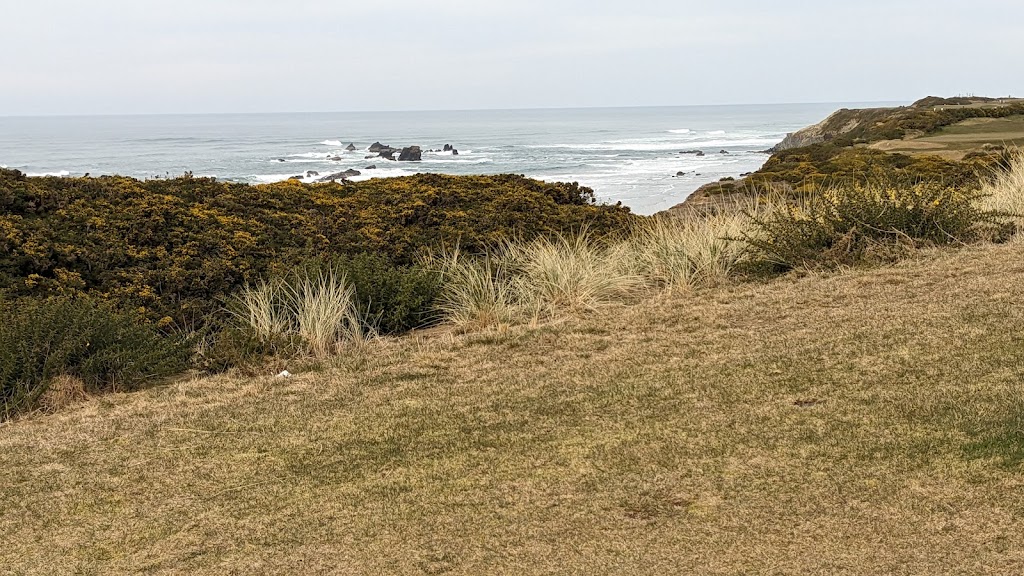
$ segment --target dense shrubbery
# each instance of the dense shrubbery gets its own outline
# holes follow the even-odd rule
[[[16,296],[33,295],[87,294],[141,310],[147,320],[160,326],[200,327],[221,304],[222,298],[257,280],[281,275],[310,258],[356,257],[363,252],[381,256],[381,261],[354,261],[369,274],[382,270],[387,260],[400,267],[414,263],[429,248],[458,243],[471,251],[511,237],[529,238],[589,226],[597,235],[625,229],[632,217],[626,208],[594,205],[593,192],[574,184],[548,184],[516,176],[462,177],[428,175],[345,184],[304,185],[294,182],[255,186],[191,178],[142,181],[120,177],[84,178],[27,178],[15,171],[0,169],[0,290]],[[385,302],[385,292],[402,291],[397,285],[418,283],[398,268],[365,294],[370,309]],[[409,313],[380,316],[382,330],[403,329],[416,323],[411,318],[422,312],[422,305],[408,301]]]
[[[396,265],[384,256],[369,254],[362,254],[351,257],[341,257],[333,260],[329,264],[345,275],[354,288],[357,306],[368,330],[384,334],[395,334],[426,326],[437,320],[435,302],[440,290],[440,277],[437,272],[419,264]]]
[[[767,215],[753,220],[754,226],[746,238],[762,258],[786,269],[809,266],[853,264],[871,259],[891,259],[914,247],[967,242],[981,238],[1004,239],[1013,233],[1014,227],[1003,214],[981,208],[981,194],[963,192],[954,188],[928,184],[909,186],[875,184],[834,188],[806,196],[799,203],[779,205]]]
[[[34,409],[54,378],[62,376],[76,377],[90,393],[131,390],[152,379],[172,374],[185,368],[191,355],[191,343],[179,338],[161,335],[153,327],[139,324],[138,317],[86,299],[61,297],[47,300],[25,299],[14,301],[0,301],[0,421],[20,412]]]

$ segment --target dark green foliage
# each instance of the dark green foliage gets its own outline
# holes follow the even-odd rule
[[[219,308],[224,297],[259,279],[280,276],[304,260],[375,253],[399,265],[412,265],[424,251],[447,244],[475,251],[510,237],[530,238],[588,226],[596,235],[624,230],[633,217],[626,208],[594,205],[593,191],[574,184],[548,184],[517,176],[459,177],[427,175],[353,183],[306,185],[296,182],[254,186],[187,177],[144,181],[120,177],[84,178],[28,178],[16,171],[0,169],[0,291],[16,295],[86,294],[143,310],[147,320],[162,326],[202,327]]]
[[[764,219],[755,219],[755,231],[746,238],[763,260],[773,263],[783,270],[806,266],[831,266],[857,263],[865,260],[893,258],[914,247],[965,242],[984,236],[997,240],[1009,236],[1014,226],[999,214],[985,211],[977,207],[977,194],[937,185],[920,184],[913,186],[890,185],[850,186],[833,188],[807,197],[793,205],[775,210]]]
[[[284,335],[257,335],[251,328],[231,319],[216,327],[208,327],[195,362],[195,368],[209,372],[217,373],[237,368],[251,368],[259,366],[267,358],[275,356],[286,358],[297,356],[302,347],[298,338]]]
[[[141,324],[135,314],[118,312],[107,306],[82,298],[61,297],[46,300],[26,299],[0,302],[0,421],[20,412],[33,409],[53,377],[72,376],[81,380],[92,393],[132,390],[153,379],[173,374],[184,369],[191,354],[191,346],[185,340],[161,335],[153,327]]]
[[[419,265],[396,265],[382,255],[362,254],[348,258],[341,258],[335,261],[336,266],[354,286],[360,309],[370,328],[382,334],[397,334],[427,325],[436,319],[434,306],[441,289],[440,275]]]

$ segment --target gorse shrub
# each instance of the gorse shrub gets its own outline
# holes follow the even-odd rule
[[[919,184],[912,186],[861,185],[831,188],[775,209],[765,216],[753,218],[753,232],[745,235],[745,239],[757,251],[758,256],[785,269],[807,266],[834,266],[875,259],[884,260],[897,257],[910,248],[966,242],[986,237],[997,239],[1007,234],[1007,223],[1001,214],[981,207],[982,194],[930,184]]]
[[[354,288],[359,310],[368,330],[384,334],[398,334],[429,325],[437,320],[435,304],[440,292],[440,277],[438,273],[418,264],[408,265],[397,265],[385,256],[374,254],[361,254],[351,257],[343,257],[331,260],[331,265],[344,274]]]
[[[115,311],[108,306],[80,298],[56,298],[46,300],[24,299],[0,302],[0,419],[6,419],[18,413],[34,409],[54,378],[62,376],[74,377],[82,382],[89,393],[96,393],[133,390],[148,381],[185,370],[191,355],[191,343],[181,338],[163,336],[152,327],[140,323],[137,315]]]
[[[310,256],[326,260],[375,254],[398,266],[410,266],[427,252],[457,245],[475,252],[511,236],[529,239],[588,224],[597,235],[622,230],[633,217],[625,207],[595,205],[593,191],[574,184],[546,183],[511,175],[457,177],[426,175],[352,183],[301,184],[294,181],[255,186],[198,178],[141,181],[122,177],[80,178],[29,178],[17,171],[0,169],[0,289],[15,295],[89,294],[133,309],[142,308],[150,322],[173,322],[184,328],[198,330],[216,318],[223,299],[264,278],[280,277]],[[384,314],[378,319],[387,332],[417,322]],[[374,307],[381,294],[362,294]]]

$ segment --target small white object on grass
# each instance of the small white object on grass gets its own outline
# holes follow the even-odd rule
[[[289,378],[292,376],[291,373],[286,370],[283,371],[276,376],[279,378]]]

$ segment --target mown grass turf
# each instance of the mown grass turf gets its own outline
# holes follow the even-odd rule
[[[1002,118],[979,118],[966,120],[943,128],[931,135],[910,138],[903,140],[889,140],[879,142],[871,146],[882,150],[907,154],[932,154],[954,160],[961,160],[970,152],[984,151],[986,145],[993,146],[1018,147],[1024,146],[1024,116],[1019,115]]]
[[[101,398],[56,415],[31,417],[0,426],[0,566],[11,573],[298,574],[736,574],[1023,573],[1024,569],[1024,474],[1020,428],[1024,406],[1024,243],[929,253],[899,266],[698,290],[691,294],[598,310],[581,319],[535,328],[459,336],[435,333],[367,347],[327,368],[287,380],[225,376]]]

